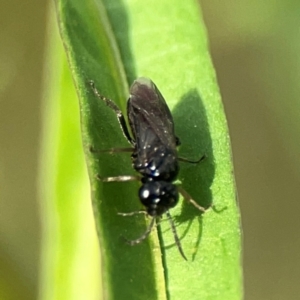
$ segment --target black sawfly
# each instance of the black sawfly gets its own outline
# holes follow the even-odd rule
[[[130,176],[102,177],[97,174],[97,178],[103,182],[123,182],[127,181],[140,180],[142,185],[139,190],[139,198],[146,210],[128,213],[119,213],[120,215],[129,216],[140,213],[146,214],[152,217],[150,224],[144,234],[134,240],[125,240],[131,245],[138,244],[148,237],[155,225],[155,220],[166,214],[172,230],[176,244],[182,257],[187,260],[182,248],[176,229],[169,211],[169,209],[175,207],[179,199],[180,192],[186,200],[202,212],[205,212],[205,208],[197,204],[185,190],[179,186],[174,184],[179,171],[179,161],[191,163],[198,163],[206,157],[204,155],[196,161],[192,161],[185,158],[179,157],[176,149],[180,144],[179,138],[175,135],[173,118],[165,100],[154,83],[148,78],[140,77],[134,81],[130,88],[130,96],[127,102],[127,114],[132,136],[130,133],[123,114],[116,104],[111,100],[101,95],[96,88],[93,81],[88,81],[95,95],[106,103],[116,114],[124,135],[131,145],[131,148],[114,148],[107,150],[102,150],[98,151],[90,147],[91,152],[132,152],[131,158],[133,167],[141,176]]]

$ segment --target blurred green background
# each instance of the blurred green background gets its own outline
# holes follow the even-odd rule
[[[201,0],[201,5],[209,36],[211,51],[217,74],[230,129],[237,186],[243,225],[245,300],[273,299],[299,299],[300,289],[300,244],[299,233],[300,223],[299,212],[300,160],[298,156],[300,149],[299,103],[300,81],[300,2],[296,0],[234,1]],[[0,299],[37,299],[39,279],[40,244],[42,232],[40,208],[44,199],[39,199],[38,176],[42,133],[43,85],[45,71],[46,31],[47,19],[54,6],[44,1],[33,0],[23,1],[17,0],[1,1],[0,25]]]

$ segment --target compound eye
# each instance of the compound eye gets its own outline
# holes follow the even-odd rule
[[[140,190],[139,194],[139,198],[142,200],[145,200],[149,198],[150,194],[150,193],[149,189],[145,188],[142,187]]]
[[[175,186],[172,185],[170,189],[169,187],[168,190],[165,195],[164,200],[165,201],[164,205],[169,208],[175,207],[178,202],[179,198],[178,192]]]
[[[156,182],[150,182],[152,183],[147,183],[142,186],[139,191],[139,197],[142,203],[146,206],[159,202],[159,198],[161,194],[161,192],[159,184]]]
[[[176,206],[178,199],[178,192],[176,186],[170,183],[161,181],[146,183],[140,188],[139,193],[139,197],[143,205],[149,209],[156,211],[156,215],[160,215],[170,208]]]

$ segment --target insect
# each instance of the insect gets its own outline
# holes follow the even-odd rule
[[[95,95],[106,103],[116,114],[124,135],[131,145],[131,148],[113,148],[109,150],[104,150],[96,151],[91,147],[91,152],[132,152],[131,158],[133,167],[141,176],[135,176],[97,177],[104,182],[122,182],[136,180],[141,180],[141,186],[138,194],[141,202],[146,210],[129,213],[119,213],[126,216],[140,213],[144,213],[152,217],[150,224],[144,234],[135,240],[127,241],[130,245],[135,245],[143,241],[151,232],[157,219],[166,214],[172,230],[176,244],[182,257],[187,260],[182,248],[176,229],[169,211],[170,208],[174,208],[178,202],[180,192],[186,200],[202,212],[205,212],[205,208],[197,204],[185,190],[173,183],[178,175],[179,169],[179,161],[191,163],[198,163],[206,157],[203,156],[195,162],[178,156],[176,147],[180,145],[180,139],[175,135],[173,118],[164,98],[154,83],[148,78],[140,77],[134,81],[130,89],[130,96],[127,103],[127,113],[129,124],[132,134],[131,136],[124,116],[116,104],[110,99],[103,97],[96,88],[92,80],[89,83]]]

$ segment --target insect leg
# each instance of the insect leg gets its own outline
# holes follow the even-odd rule
[[[124,175],[112,177],[102,177],[99,175],[97,175],[96,178],[101,181],[104,182],[123,182],[139,180],[142,178],[140,176]]]
[[[126,213],[118,212],[118,215],[125,216],[133,216],[139,214],[149,215],[148,214],[145,210],[139,210],[141,211],[137,211]]]
[[[110,154],[122,152],[133,152],[134,149],[132,148],[113,148],[102,150],[100,150],[96,149],[92,146],[89,147],[90,152],[95,153],[108,153]]]
[[[100,99],[104,101],[108,107],[110,107],[116,114],[123,133],[126,138],[130,144],[134,145],[135,143],[133,139],[131,138],[124,116],[122,112],[119,108],[112,100],[105,97],[101,95],[95,86],[94,81],[91,80],[88,82],[92,89],[95,95],[96,96]]]
[[[171,228],[175,241],[175,242],[182,257],[187,261],[187,259],[183,251],[180,240],[177,233],[174,223],[170,214],[169,211],[166,211],[166,214],[168,218]]]
[[[201,156],[203,157],[199,157],[201,158],[195,161],[190,160],[182,157],[178,157],[178,160],[184,162],[195,164],[199,163],[205,159],[206,157],[206,155]]]
[[[150,224],[145,232],[142,236],[137,239],[133,240],[129,240],[125,239],[128,244],[132,246],[138,244],[147,238],[151,232],[154,226],[155,222],[155,217],[153,217]]]
[[[182,195],[185,199],[187,201],[193,205],[199,210],[202,212],[205,212],[206,210],[205,208],[201,206],[194,200],[192,198],[182,187],[178,186],[178,190],[181,195],[182,193]]]

